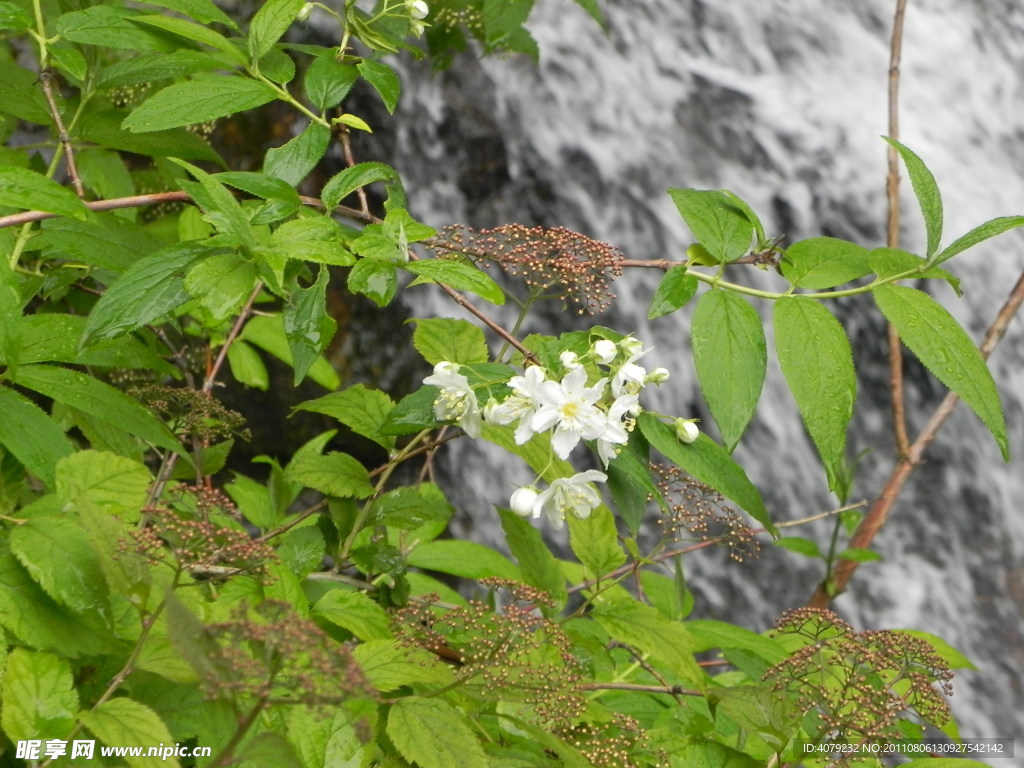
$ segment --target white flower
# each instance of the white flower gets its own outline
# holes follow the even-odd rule
[[[609,364],[614,360],[618,353],[618,348],[615,343],[607,339],[600,339],[593,344],[592,352],[597,361],[603,364]]]
[[[643,343],[639,340],[632,336],[627,336],[618,343],[628,357],[635,360],[644,354]]]
[[[607,474],[596,470],[589,470],[567,478],[560,478],[553,481],[548,489],[536,496],[531,511],[534,519],[538,519],[543,512],[557,530],[562,528],[566,514],[570,513],[581,519],[586,519],[601,502],[600,494],[592,484],[594,482],[606,482]]]
[[[529,428],[536,432],[542,432],[555,427],[551,445],[559,458],[565,459],[581,439],[589,440],[601,437],[607,428],[607,415],[594,404],[602,398],[607,379],[602,379],[592,387],[586,387],[587,372],[581,365],[570,370],[559,383],[552,381],[543,382],[537,395],[540,407],[530,420]]]
[[[569,350],[566,350],[560,353],[559,358],[561,362],[566,369],[570,369],[580,365],[578,357],[575,353]]]
[[[506,425],[518,420],[515,436],[516,443],[520,445],[526,442],[533,436],[534,432],[530,425],[531,419],[540,406],[538,401],[541,386],[546,379],[546,371],[542,366],[537,365],[527,368],[523,376],[514,376],[508,382],[514,393],[501,403],[489,403],[484,411],[484,418],[491,423]]]
[[[414,37],[418,37],[422,35],[426,28],[426,26],[423,21],[413,20],[410,23],[410,32]]]
[[[440,421],[454,421],[471,437],[476,438],[480,436],[482,427],[480,407],[476,395],[470,387],[467,378],[458,372],[460,368],[459,364],[443,361],[435,366],[433,375],[424,378],[424,383],[438,387],[441,391],[434,403],[434,415]]]
[[[424,0],[407,0],[405,4],[410,16],[414,20],[419,21],[426,18],[430,9]]]
[[[515,513],[525,517],[529,516],[533,514],[534,506],[540,494],[536,488],[532,486],[524,486],[517,489],[512,495],[510,499],[510,507]]]
[[[647,370],[635,362],[649,350],[643,350],[643,343],[632,337],[627,337],[620,342],[620,346],[629,356],[615,372],[612,378],[611,385],[612,393],[616,398],[626,394],[638,394],[646,383],[647,379]]]
[[[616,399],[609,408],[605,432],[596,440],[596,447],[598,455],[605,467],[618,455],[619,450],[618,446],[628,442],[628,434],[633,428],[635,421],[631,419],[623,422],[624,416],[637,414],[641,411],[638,395],[626,395]]]
[[[660,384],[666,381],[670,378],[670,373],[665,367],[658,367],[647,376],[647,381],[651,383]]]
[[[689,419],[677,418],[674,424],[676,435],[681,442],[689,444],[696,441],[700,433],[700,431],[693,419]]]

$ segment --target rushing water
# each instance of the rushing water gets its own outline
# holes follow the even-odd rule
[[[820,0],[653,0],[607,3],[607,34],[568,0],[540,0],[531,27],[541,46],[541,64],[519,59],[460,60],[449,73],[407,70],[393,158],[407,180],[414,213],[429,223],[564,225],[620,246],[630,259],[679,258],[690,238],[667,194],[667,187],[730,188],[760,212],[770,232],[796,239],[827,234],[877,246],[884,242],[886,96],[892,2]],[[1024,413],[1024,324],[1019,317],[990,362],[1004,402],[1015,464],[1005,465],[984,426],[961,404],[897,503],[877,545],[885,561],[863,565],[836,607],[859,628],[905,627],[935,631],[963,650],[980,669],[960,674],[953,702],[964,737],[1024,736]],[[901,139],[928,162],[944,194],[946,242],[990,217],[1024,213],[1024,7],[1016,0],[911,0],[907,14],[902,73]],[[778,520],[794,520],[835,506],[780,373],[770,366],[761,406],[737,454]],[[715,556],[693,555],[686,566],[698,596],[695,612],[765,629],[782,609],[801,604],[821,575],[812,562],[770,547],[758,561],[735,567]],[[859,398],[849,441],[850,453],[872,448],[862,464],[853,498],[869,498],[879,490],[893,463],[889,430],[884,328],[869,298],[859,297],[832,305],[850,334],[859,368]],[[645,309],[659,275],[630,271],[620,280],[616,307],[597,321],[632,332],[657,348],[647,359],[674,372],[655,405],[682,415],[705,416],[690,357],[687,311],[648,322]],[[978,340],[1024,265],[1024,235],[1014,232],[976,249],[950,265],[966,291],[960,300],[943,284],[931,289]],[[526,474],[459,444],[452,467],[471,468],[455,485],[471,520],[493,531],[493,509]],[[924,370],[910,362],[907,393],[913,432],[945,393]],[[905,180],[903,244],[914,251],[923,245],[923,226]],[[826,547],[831,525],[821,521],[800,530]],[[559,315],[551,312],[534,327],[551,333]],[[439,304],[416,311],[454,312]]]

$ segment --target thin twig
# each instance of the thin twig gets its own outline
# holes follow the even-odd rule
[[[39,81],[41,85],[51,113],[58,131],[58,138],[66,159],[69,177],[79,199],[85,199],[85,191],[78,172],[69,136],[63,122],[60,111],[53,93],[52,83],[53,75],[49,69],[44,69],[39,76]]]
[[[909,448],[907,455],[899,461],[886,483],[881,493],[862,520],[848,546],[854,548],[869,548],[875,537],[887,520],[893,504],[908,478],[921,462],[924,451],[933,440],[946,420],[951,414],[959,398],[954,392],[949,392],[933,413],[918,437]],[[1024,272],[1022,272],[1008,298],[987,331],[979,350],[983,359],[987,359],[1003,337],[1011,320],[1019,310],[1024,298]],[[858,561],[842,560],[837,567],[830,582],[822,582],[807,603],[808,607],[825,608],[830,604],[833,596],[843,591],[859,565]]]
[[[659,693],[676,696],[703,696],[704,694],[700,691],[685,688],[678,685],[653,685],[613,682],[594,682],[592,683],[582,683],[577,687],[581,690],[619,690],[652,693]]]
[[[906,421],[902,346],[896,328],[890,323],[887,327],[893,424],[897,456],[901,460],[907,456],[909,445]],[[890,139],[899,140],[899,104],[900,66],[905,13],[907,0],[897,0],[890,46],[888,101],[888,131]],[[887,246],[898,249],[900,240],[900,206],[899,193],[900,179],[898,150],[890,144],[888,148],[888,172],[886,185],[888,206]]]

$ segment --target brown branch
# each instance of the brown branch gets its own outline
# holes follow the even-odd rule
[[[898,460],[906,459],[909,448],[906,420],[902,347],[896,328],[891,323],[887,326],[893,425]],[[899,103],[900,67],[904,20],[907,0],[897,0],[890,47],[888,102],[888,131],[890,139],[899,140]],[[898,249],[900,240],[900,209],[899,193],[900,179],[898,150],[890,144],[888,148],[888,173],[886,182],[888,207],[887,246]]]
[[[356,165],[351,146],[351,141],[350,132],[347,126],[341,125],[339,133],[344,157],[347,165],[350,168]],[[370,214],[367,196],[364,187],[360,186],[356,191],[360,204],[360,210],[367,215]]]
[[[53,93],[52,83],[53,75],[49,69],[44,69],[39,76],[39,80],[50,110],[51,115],[58,130],[58,138],[66,159],[69,177],[78,197],[84,200],[85,190],[78,172],[69,136],[63,122],[60,111]]]
[[[923,453],[952,412],[960,397],[950,391],[935,410],[919,436],[909,448],[907,455],[899,460],[880,494],[862,520],[848,546],[856,548],[870,548],[875,537],[887,520],[894,502],[909,477],[921,462]],[[983,359],[987,359],[1003,337],[1011,320],[1019,310],[1024,298],[1024,273],[1022,273],[1006,301],[989,327],[979,350]],[[825,608],[830,604],[833,596],[843,591],[859,565],[856,561],[842,560],[836,568],[830,583],[822,582],[807,603],[808,607]]]

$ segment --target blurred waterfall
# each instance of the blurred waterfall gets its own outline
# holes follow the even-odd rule
[[[630,259],[681,258],[690,236],[666,193],[667,187],[729,188],[751,203],[771,232],[793,240],[822,235],[850,238],[869,246],[884,245],[886,96],[892,2],[820,0],[646,0],[634,3],[606,2],[607,35],[570,1],[541,0],[530,25],[540,44],[541,61],[462,58],[451,71],[434,75],[418,64],[406,70],[391,158],[369,143],[362,158],[392,161],[406,179],[414,214],[428,223],[563,225],[621,247]],[[953,705],[965,737],[1024,736],[1024,328],[1018,317],[990,362],[1005,406],[1015,464],[1005,465],[984,426],[960,405],[898,502],[877,546],[885,561],[864,565],[836,607],[859,628],[917,628],[940,634],[966,653],[980,669],[958,673]],[[990,217],[1024,213],[1024,7],[1016,0],[919,0],[908,7],[903,53],[900,138],[928,163],[944,194],[946,243]],[[777,520],[797,519],[835,506],[781,374],[770,366],[761,406],[737,453]],[[762,631],[781,610],[803,603],[822,574],[811,562],[770,546],[757,561],[732,566],[713,554],[691,556],[687,569],[697,595],[696,616],[728,618]],[[869,298],[858,297],[830,305],[849,332],[860,371],[858,406],[849,440],[850,456],[867,447],[853,499],[876,495],[893,463],[883,325]],[[617,285],[618,303],[594,321],[634,333],[656,348],[646,360],[674,372],[653,406],[706,419],[689,352],[689,309],[654,321],[646,320],[647,304],[660,275],[629,270]],[[932,290],[978,341],[1024,264],[1024,234],[1017,231],[991,241],[951,264],[966,293],[958,300],[943,283]],[[449,454],[454,491],[476,526],[493,531],[497,519],[490,504],[505,503],[513,483],[526,480],[528,471],[488,459],[464,440]],[[911,430],[918,430],[945,392],[919,365],[907,363]],[[923,249],[923,228],[907,179],[903,181],[903,243],[910,251]],[[456,310],[420,288],[411,293],[429,304],[415,311],[452,315]],[[530,329],[556,333],[571,318],[553,309]],[[831,523],[821,521],[798,531],[826,546]]]

